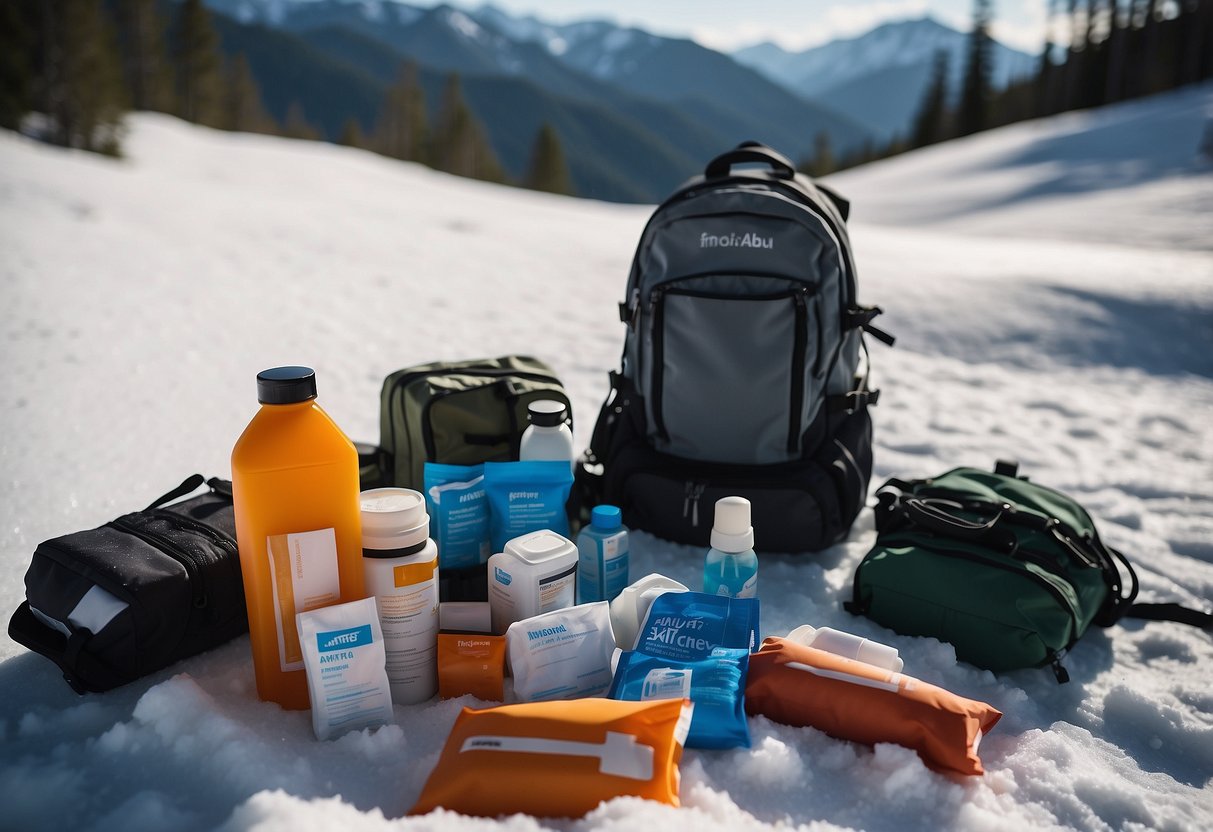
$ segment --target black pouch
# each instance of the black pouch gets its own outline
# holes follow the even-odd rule
[[[172,505],[166,505],[203,485],[204,477],[196,474],[143,510],[127,514],[98,528],[55,538],[39,544],[25,577],[26,599],[11,616],[8,633],[15,641],[57,663],[71,687],[78,693],[108,691],[223,643],[247,631],[247,616],[235,534],[235,525],[230,481],[207,479],[208,492]]]

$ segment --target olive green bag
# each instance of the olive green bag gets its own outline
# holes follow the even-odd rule
[[[892,478],[879,488],[876,512],[877,541],[856,569],[852,598],[844,607],[905,635],[930,636],[954,644],[958,659],[996,672],[1050,664],[1059,682],[1069,681],[1059,659],[1093,624],[1107,628],[1124,616],[1176,621],[1207,628],[1213,625],[1213,616],[1174,604],[1136,604],[1137,577],[1125,556],[1102,542],[1088,512],[1072,498],[1018,476],[1015,463],[998,462],[995,472],[959,467],[934,478],[908,481]]]
[[[488,461],[507,461],[517,459],[521,436],[528,425],[528,404],[539,399],[563,401],[572,417],[571,403],[558,378],[545,363],[529,356],[506,356],[498,358],[455,362],[436,362],[402,369],[386,377],[381,394],[380,449],[377,463],[363,468],[363,485],[393,485],[422,491],[425,461],[469,466]]]

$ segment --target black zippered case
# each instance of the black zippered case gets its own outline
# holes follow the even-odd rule
[[[230,481],[206,479],[207,492],[175,503],[204,484],[203,476],[195,474],[143,510],[126,514],[102,526],[45,541],[37,546],[25,576],[26,598],[9,621],[9,637],[57,663],[70,686],[79,693],[108,691],[226,642],[247,631],[247,616],[236,541]]]

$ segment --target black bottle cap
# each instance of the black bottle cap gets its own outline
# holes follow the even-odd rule
[[[553,400],[536,400],[528,404],[528,416],[531,424],[540,427],[556,427],[564,423],[566,418],[566,406],[561,402]]]
[[[299,403],[313,399],[317,396],[315,373],[311,368],[298,366],[288,366],[264,370],[257,375],[258,402],[262,404],[286,404]]]

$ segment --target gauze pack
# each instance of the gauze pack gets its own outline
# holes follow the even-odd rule
[[[787,725],[814,727],[834,737],[869,744],[892,742],[915,750],[929,767],[973,776],[984,772],[977,752],[981,737],[999,721],[1001,713],[988,704],[965,698],[912,677],[779,638],[768,638],[751,657],[746,691],[746,710]]]
[[[522,702],[604,696],[612,680],[612,659],[616,645],[611,626],[608,602],[602,601],[549,612],[510,624],[506,634],[508,654],[516,697]]]
[[[321,740],[337,737],[348,731],[381,725],[392,721],[393,715],[390,686],[385,667],[386,655],[375,597],[298,613],[296,619],[306,672],[315,734]]]
[[[484,480],[490,507],[490,524],[492,551],[497,552],[503,551],[508,541],[534,531],[546,529],[566,537],[570,534],[566,506],[573,481],[572,473],[568,461],[558,460],[543,461],[489,462],[484,464]]]
[[[543,817],[581,817],[612,797],[634,796],[678,807],[679,763],[693,706],[683,699],[635,703],[592,698],[567,701],[508,705],[484,710],[464,709],[455,722],[442,753],[410,815],[425,814],[439,807],[464,814],[491,817],[519,813]]]
[[[757,598],[740,599],[695,592],[665,592],[652,601],[636,642],[635,650],[651,656],[682,661],[692,661],[709,657],[714,649],[720,647],[752,650],[758,637],[759,603]]]
[[[610,692],[611,699],[634,701],[689,698],[695,707],[686,745],[692,748],[716,748],[749,747],[750,741],[744,706],[744,693],[749,651],[744,648],[715,648],[709,657],[687,662],[651,657],[635,651],[623,653],[620,657]]]
[[[432,536],[438,545],[440,570],[459,569],[478,566],[486,561],[489,555],[489,509],[484,484],[483,465],[462,466],[427,462],[424,466],[424,480],[427,511],[432,520]]]

